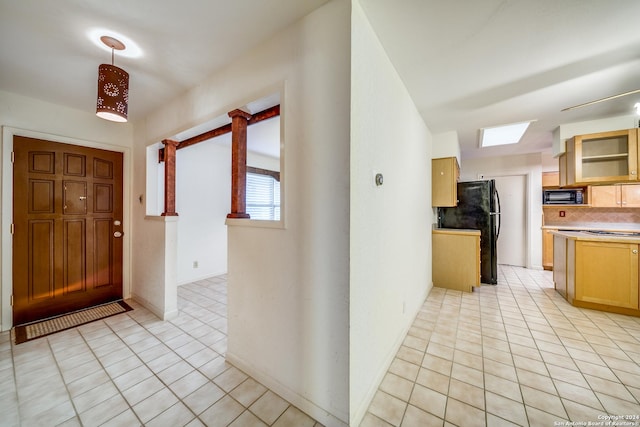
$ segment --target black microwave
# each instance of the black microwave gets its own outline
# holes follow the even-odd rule
[[[552,190],[543,190],[543,198],[542,203],[547,205],[554,204],[583,204],[584,202],[582,189],[554,189]]]

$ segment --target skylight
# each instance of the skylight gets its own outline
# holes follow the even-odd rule
[[[531,122],[532,121],[524,122],[500,126],[481,129],[480,146],[485,147],[518,143],[527,129]]]

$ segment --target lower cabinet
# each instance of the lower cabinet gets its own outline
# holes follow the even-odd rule
[[[556,291],[574,306],[635,316],[640,316],[640,300],[639,286],[640,282],[639,257],[640,244],[634,239],[593,239],[585,238],[578,233],[562,232],[554,234],[554,264],[553,277]]]
[[[575,299],[579,301],[633,309],[639,309],[638,278],[638,244],[605,242],[577,241],[575,251]]]
[[[480,286],[480,231],[476,230],[435,229],[432,234],[432,274],[434,286],[463,291],[471,292],[474,286]]]
[[[543,246],[542,265],[545,270],[553,270],[554,264],[553,240],[553,236],[552,232],[558,229],[542,229],[543,236],[542,240]]]
[[[568,298],[567,291],[568,274],[567,263],[569,258],[568,249],[574,250],[575,246],[573,245],[569,245],[569,242],[573,243],[573,241],[569,241],[565,236],[552,235],[553,239],[553,277],[555,289],[566,299]]]

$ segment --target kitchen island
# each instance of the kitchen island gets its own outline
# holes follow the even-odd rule
[[[615,233],[592,231],[578,231],[561,230],[553,231],[554,247],[553,258],[554,264],[553,277],[556,291],[574,306],[636,316],[640,316],[638,252],[640,245],[640,236],[635,233]]]

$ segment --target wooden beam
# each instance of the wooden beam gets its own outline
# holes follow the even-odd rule
[[[217,128],[189,138],[179,143],[177,149],[184,148],[231,132],[232,126],[230,123]],[[277,105],[251,115],[251,116],[247,122],[248,126],[280,115],[280,105]],[[159,150],[159,162],[162,162],[164,158],[164,147]]]
[[[203,133],[187,139],[181,142],[177,148],[177,149],[181,149],[199,143],[231,132],[232,128],[231,122],[230,123],[217,128]]]
[[[274,117],[280,116],[280,104],[275,106],[256,113],[252,115],[248,122],[248,126]]]

